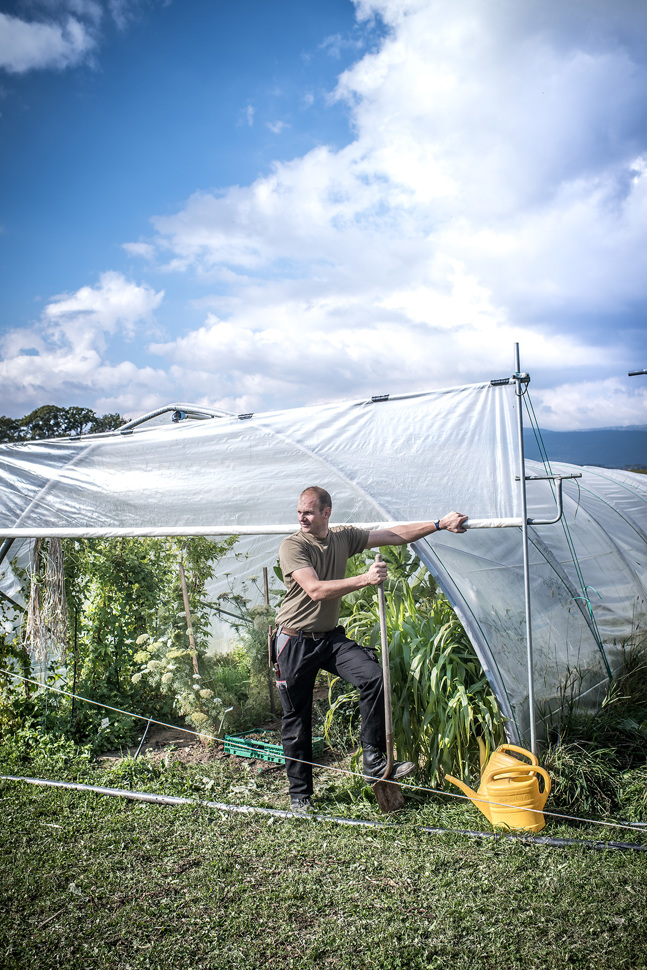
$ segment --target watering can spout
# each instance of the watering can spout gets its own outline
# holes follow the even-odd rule
[[[471,799],[474,803],[490,822],[492,821],[490,807],[485,800],[482,800],[480,794],[474,791],[458,778],[447,774],[445,779],[460,788],[467,797]]]

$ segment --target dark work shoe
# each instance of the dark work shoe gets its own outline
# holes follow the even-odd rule
[[[292,812],[308,813],[313,811],[315,811],[309,796],[297,796],[295,797],[291,797],[290,806]]]
[[[364,780],[368,782],[374,782],[383,778],[387,763],[386,754],[376,747],[369,745],[364,745],[363,750],[363,764]],[[416,769],[415,763],[410,762],[395,762],[392,770],[389,776],[389,780],[398,781],[412,774]]]

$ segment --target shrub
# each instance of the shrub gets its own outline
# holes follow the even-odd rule
[[[216,733],[227,706],[240,705],[246,700],[249,681],[249,668],[246,655],[242,652],[221,656],[210,656],[202,653],[194,658],[193,651],[178,643],[176,637],[170,636],[164,640],[154,640],[146,633],[136,640],[140,648],[134,660],[142,666],[131,678],[136,684],[145,679],[173,701],[174,709],[200,732]]]

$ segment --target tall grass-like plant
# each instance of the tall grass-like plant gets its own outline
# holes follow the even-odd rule
[[[389,577],[385,583],[385,599],[394,722],[394,737],[399,758],[413,761],[419,766],[421,778],[434,787],[440,786],[446,772],[467,779],[478,776],[478,735],[486,745],[486,755],[505,739],[502,715],[469,639],[445,597],[436,591],[434,582],[420,562],[406,547],[387,547],[381,551],[389,566]],[[377,650],[381,640],[376,590],[369,588],[346,598],[344,622],[348,636]],[[350,712],[356,691],[349,690],[336,696],[325,724],[328,734],[335,714],[343,711]],[[331,690],[339,690],[334,681]]]
[[[552,801],[559,810],[579,814],[606,815],[621,811],[627,819],[644,822],[647,817],[647,638],[638,634],[624,643],[622,668],[609,688],[601,706],[593,712],[580,705],[579,698],[584,674],[577,669],[569,671],[563,682],[560,707],[547,719],[549,744],[541,761],[553,778]]]

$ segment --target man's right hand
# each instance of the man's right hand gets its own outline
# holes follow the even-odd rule
[[[365,576],[367,581],[367,585],[377,586],[384,582],[387,576],[387,567],[386,563],[382,561],[380,562],[374,561]]]

